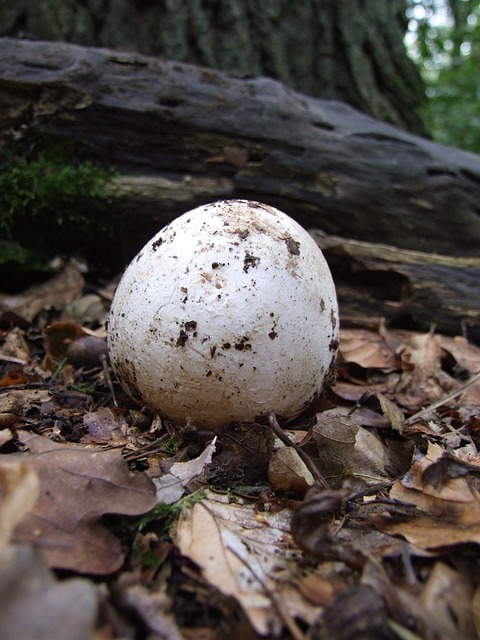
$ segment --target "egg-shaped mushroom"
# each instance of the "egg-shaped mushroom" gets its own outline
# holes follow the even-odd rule
[[[216,429],[233,421],[253,421],[273,410],[280,418],[295,417],[309,406],[332,376],[338,343],[338,311],[334,283],[323,254],[308,232],[287,215],[268,205],[245,200],[227,200],[201,206],[175,219],[149,241],[127,268],[116,291],[110,312],[107,341],[112,367],[125,391],[137,402],[182,425],[191,417],[197,426]]]

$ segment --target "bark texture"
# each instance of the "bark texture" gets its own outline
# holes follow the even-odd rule
[[[423,87],[417,68],[407,56],[403,41],[406,25],[405,0],[256,0],[85,0],[43,0],[37,3],[26,0],[4,0],[0,5],[0,35],[23,34],[46,40],[64,40],[83,45],[131,50],[230,71],[240,76],[268,76],[278,79],[298,91],[322,98],[342,100],[375,117],[417,133],[424,133],[423,126],[414,109],[423,98]]]
[[[322,250],[329,264],[335,281],[342,323],[366,326],[378,325],[384,319],[388,324],[404,328],[427,330],[433,326],[440,332],[456,335],[466,335],[470,340],[480,343],[480,258],[462,258],[410,251],[380,244],[366,243],[328,235],[319,230],[311,229],[310,233]]]
[[[298,94],[276,81],[264,78],[245,80],[200,67],[111,50],[86,48],[67,44],[4,39],[0,41],[0,129],[36,125],[78,141],[87,142],[93,156],[117,166],[123,173],[115,189],[127,223],[127,254],[137,250],[156,230],[181,212],[219,198],[254,198],[279,207],[306,227],[318,227],[329,233],[369,242],[385,243],[408,249],[454,255],[480,255],[480,157],[436,144],[368,117],[339,101],[325,101]]]

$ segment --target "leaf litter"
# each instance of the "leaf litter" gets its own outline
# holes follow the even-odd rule
[[[40,549],[50,566],[93,574],[106,574],[115,572],[121,567],[124,559],[120,542],[101,522],[100,517],[108,513],[139,515],[153,508],[156,503],[154,486],[147,476],[140,474],[131,476],[119,450],[101,450],[57,443],[48,438],[20,430],[17,435],[20,443],[27,447],[27,451],[6,457],[22,460],[26,467],[36,472],[40,485],[39,495],[34,505],[15,529],[12,539],[14,543],[29,543]],[[0,459],[0,466],[5,458],[3,455]]]
[[[194,424],[174,425],[131,404],[111,378],[105,356],[104,323],[112,288],[107,283],[83,296],[83,276],[74,265],[66,265],[51,283],[0,297],[4,328],[0,330],[0,547],[1,637],[61,637],[66,628],[70,638],[254,638],[337,639],[357,637],[443,639],[480,637],[480,500],[480,349],[463,338],[380,327],[372,330],[342,327],[337,382],[310,413],[282,427],[271,414],[268,424],[230,425],[217,435],[197,430]]]

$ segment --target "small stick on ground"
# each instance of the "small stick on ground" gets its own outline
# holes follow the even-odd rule
[[[107,357],[106,355],[100,355],[100,359],[102,366],[105,381],[107,385],[109,390],[115,407],[118,407],[118,405],[114,388],[112,380],[109,369]]]
[[[259,575],[247,561],[239,554],[237,550],[230,546],[226,548],[244,564],[259,583],[266,594],[270,599],[278,614],[281,620],[287,628],[294,640],[306,640],[306,637],[289,613],[285,604],[281,596],[275,593],[267,585]]]
[[[307,467],[311,473],[318,485],[324,489],[330,489],[329,485],[316,466],[308,454],[306,454],[304,450],[296,444],[291,441],[290,439],[280,426],[273,411],[268,413],[268,421],[271,428],[281,441],[287,446],[293,447]]]
[[[416,420],[423,417],[427,415],[439,407],[445,404],[452,399],[460,395],[468,388],[480,380],[480,371],[474,375],[463,385],[452,392],[446,396],[435,402],[406,419],[405,424],[410,424]]]

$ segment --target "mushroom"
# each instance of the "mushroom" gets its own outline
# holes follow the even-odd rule
[[[304,411],[318,396],[333,374],[338,343],[338,311],[334,283],[322,252],[307,231],[285,214],[268,205],[245,200],[227,200],[201,206],[175,219],[149,241],[127,268],[118,286],[111,307],[107,340],[112,367],[126,393],[140,404],[179,424],[191,418],[197,426],[216,429],[233,421],[253,421],[273,410],[280,419],[292,418]]]

